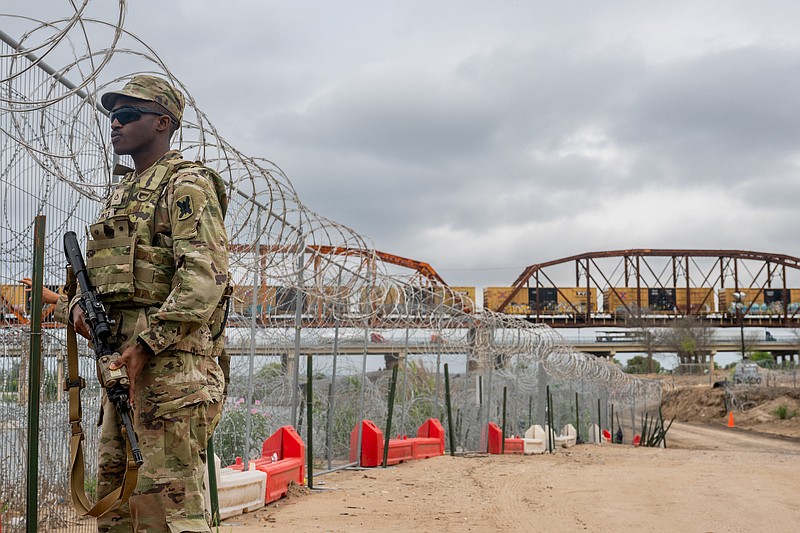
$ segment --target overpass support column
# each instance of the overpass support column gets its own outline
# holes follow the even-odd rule
[[[283,371],[285,371],[287,376],[292,376],[294,372],[297,363],[296,358],[294,352],[281,354],[281,366]]]
[[[678,369],[679,373],[683,373],[685,368],[684,366],[686,362],[684,357],[682,355],[678,354],[677,353],[678,361]]]
[[[702,362],[705,367],[708,374],[709,380],[709,384],[712,384],[714,380],[714,374],[713,355],[711,351],[707,352],[704,352],[701,354]]]
[[[534,423],[540,424],[543,428],[547,424],[546,417],[546,390],[548,382],[548,377],[545,369],[542,363],[538,361],[537,366],[537,399],[535,409],[535,419]]]

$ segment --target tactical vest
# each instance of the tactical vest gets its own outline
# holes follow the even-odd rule
[[[159,306],[165,301],[172,289],[172,280],[175,274],[171,235],[155,234],[155,217],[159,202],[171,177],[182,170],[202,168],[204,173],[210,173],[224,217],[227,209],[227,199],[221,177],[212,170],[195,162],[175,158],[164,161],[132,182],[133,176],[128,176],[112,195],[104,210],[100,221],[90,226],[90,238],[87,243],[87,268],[90,279],[104,302],[120,307],[136,307]],[[223,298],[219,306],[227,303],[228,298]],[[214,324],[219,331],[225,324]]]

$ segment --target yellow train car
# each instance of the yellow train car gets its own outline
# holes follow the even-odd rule
[[[9,323],[15,323],[25,318],[23,318],[28,312],[27,297],[23,285],[19,284],[4,284],[0,286],[0,318],[4,324]]]
[[[785,312],[794,313],[800,306],[800,289],[788,287],[785,291],[781,288],[742,288],[738,290],[744,295],[739,303],[733,295],[737,290],[732,288],[718,289],[719,312],[724,314],[735,315],[737,311],[736,305],[741,302],[744,313],[748,315],[780,315]]]
[[[598,293],[596,288],[574,287],[539,287],[537,288],[521,288],[514,296],[502,312],[517,315],[576,315],[593,313],[597,310]],[[511,293],[514,288],[508,287],[488,287],[483,289],[484,301],[484,306],[495,311]]]
[[[529,306],[532,314],[573,315],[584,315],[588,313],[594,313],[597,309],[597,289],[593,287],[588,289],[584,287],[541,287],[527,289]]]
[[[474,306],[476,299],[476,287],[461,287],[451,286],[446,293],[445,301],[444,302],[445,308],[449,308],[459,310],[465,313],[470,313],[474,312]]]
[[[306,293],[304,301],[304,313],[309,314],[318,319],[323,320],[331,318],[335,315],[342,316],[346,313],[349,307],[349,301],[350,293],[348,288],[343,286],[325,286],[321,287],[314,287],[312,291]]]
[[[498,311],[507,314],[517,315],[522,314],[526,315],[530,314],[530,307],[528,303],[528,294],[525,289],[521,289],[516,293],[511,301],[501,310],[497,309],[502,303],[512,292],[513,287],[487,287],[483,289],[484,307],[492,311]]]
[[[253,285],[235,285],[233,289],[231,311],[236,315],[251,316],[253,309]],[[277,303],[276,299],[278,291],[278,287],[268,286],[259,286],[257,294],[255,308],[257,316],[275,314],[277,307]]]
[[[716,307],[713,288],[705,287],[694,287],[687,290],[685,287],[676,289],[675,294],[675,305],[678,312],[682,314],[706,315],[716,312]]]
[[[0,318],[4,324],[14,324],[25,323],[29,320],[31,302],[30,297],[30,293],[26,291],[26,287],[21,284],[2,284],[0,287]],[[45,305],[44,308],[47,314],[43,316],[43,321],[52,321],[52,315],[53,305]],[[45,288],[58,293],[62,293],[63,289],[62,285],[45,284]]]
[[[694,314],[705,315],[715,312],[713,288],[679,288],[669,287],[647,288],[616,287],[603,290],[603,311],[607,313],[621,314],[638,309],[646,310],[650,313],[663,314]]]
[[[402,313],[406,300],[406,296],[401,287],[393,285],[386,287],[379,287],[373,292],[374,304],[379,311],[384,315],[389,315],[398,313]]]
[[[7,307],[15,306],[20,310],[24,310],[26,297],[25,288],[22,284],[2,284],[0,287],[0,305]]]
[[[431,311],[442,306],[445,313],[460,312],[472,312],[473,304],[475,297],[475,287],[404,287],[393,286],[389,287],[374,287],[368,291],[365,287],[361,292],[361,304],[362,310],[366,310],[366,304],[381,310],[384,314],[414,312],[424,310]]]
[[[647,307],[648,297],[648,289],[644,288],[638,289],[634,287],[616,287],[603,289],[603,311],[607,313],[618,314],[622,314],[630,310]]]

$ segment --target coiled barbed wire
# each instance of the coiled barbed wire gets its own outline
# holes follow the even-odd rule
[[[270,160],[243,154],[222,137],[187,87],[150,46],[124,28],[126,0],[118,1],[118,14],[108,21],[89,16],[90,0],[77,4],[71,1],[72,15],[52,21],[2,14],[26,26],[14,46],[4,45],[1,56],[0,106],[7,118],[2,121],[3,187],[2,205],[24,201],[27,210],[3,209],[4,252],[22,262],[30,259],[20,247],[30,233],[32,215],[52,210],[58,223],[48,231],[48,242],[54,245],[70,224],[90,222],[114,182],[110,163],[113,159],[104,112],[97,103],[101,94],[126,82],[132,75],[117,76],[108,72],[149,73],[165,77],[186,95],[186,111],[176,142],[185,158],[199,160],[218,171],[227,184],[230,203],[226,221],[231,244],[231,267],[235,284],[245,289],[239,297],[240,308],[250,305],[248,298],[279,308],[278,294],[302,294],[305,312],[319,324],[383,331],[390,341],[400,343],[410,330],[432,332],[412,341],[432,353],[463,353],[478,368],[496,368],[498,377],[513,380],[523,391],[535,388],[531,372],[540,367],[555,381],[577,380],[606,388],[622,403],[630,393],[660,398],[660,387],[621,372],[617,366],[574,350],[553,329],[485,310],[475,314],[476,304],[432,277],[405,269],[383,259],[369,240],[352,229],[311,211],[302,203],[286,174]],[[294,341],[293,331],[265,311],[259,317],[259,342],[290,346]],[[302,339],[305,346],[324,345],[330,341],[323,329],[308,331]],[[11,177],[26,176],[21,184]]]

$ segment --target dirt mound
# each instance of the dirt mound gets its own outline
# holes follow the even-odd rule
[[[300,485],[294,481],[291,481],[288,486],[286,494],[287,498],[302,496],[310,493],[310,489],[304,485]]]
[[[669,420],[674,416],[677,421],[693,423],[728,424],[728,412],[733,412],[735,425],[740,428],[767,433],[800,437],[800,389],[784,387],[759,387],[747,386],[713,388],[709,386],[694,385],[683,387],[671,385],[664,393],[662,399],[662,411],[665,419]]]
[[[800,391],[795,389],[781,393],[773,390],[765,394],[747,394],[742,404],[743,410],[735,415],[736,424],[750,429],[792,436],[800,436]]]
[[[665,392],[662,398],[662,410],[665,420],[674,418],[680,422],[710,422],[723,420],[727,413],[725,391],[721,388],[699,387],[686,387],[688,388],[675,389],[669,392]]]

